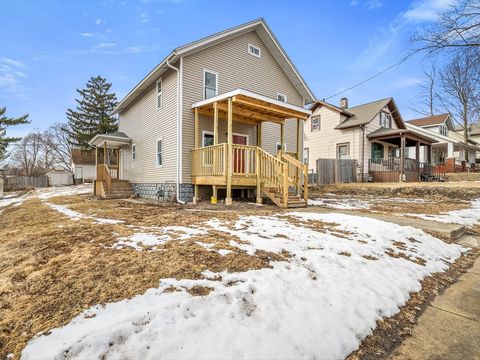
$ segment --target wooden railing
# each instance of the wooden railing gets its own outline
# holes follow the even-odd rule
[[[223,143],[223,144],[214,145],[195,149],[192,150],[192,176],[224,176],[226,172],[226,154],[227,144]]]
[[[282,153],[282,159],[286,165],[288,170],[287,172],[288,176],[288,186],[294,188],[295,192],[299,194],[303,193],[305,201],[309,200],[308,199],[308,167],[303,163],[290,155],[286,153]]]
[[[232,152],[233,156],[232,163],[232,175],[237,176],[256,177],[256,153],[258,148],[256,146],[252,146],[233,144],[232,147]]]
[[[100,180],[105,183],[105,191],[107,194],[111,192],[112,184],[112,178],[111,173],[109,167],[105,164],[100,164],[98,165],[97,166],[97,177],[96,175],[97,180]]]
[[[258,173],[260,180],[264,187],[271,188],[279,192],[284,196],[284,179],[283,175],[284,169],[284,163],[279,159],[259,148],[258,153],[258,158],[259,162]]]

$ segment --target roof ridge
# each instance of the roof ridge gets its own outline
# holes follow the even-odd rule
[[[392,97],[389,97],[385,98],[372,101],[358,105],[348,108],[351,109],[357,107],[368,105],[376,102],[379,102],[387,100],[391,100],[394,98]]]

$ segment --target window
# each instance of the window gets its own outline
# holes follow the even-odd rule
[[[204,131],[203,130],[202,142],[202,146],[204,147],[214,145],[214,134],[210,132]]]
[[[440,125],[439,128],[439,132],[441,135],[448,136],[448,128],[446,126],[442,125]]]
[[[309,164],[309,148],[304,148],[303,155],[303,163],[307,165]]]
[[[204,70],[204,99],[207,99],[215,96],[218,95],[218,74],[207,70]]]
[[[276,151],[279,152],[277,151],[281,150],[281,144],[282,143],[278,142],[276,144]],[[284,150],[286,153],[287,149],[287,143],[284,143]]]
[[[163,163],[163,140],[162,138],[158,138],[156,142],[156,166],[158,167],[162,167]]]
[[[132,160],[136,160],[136,144],[132,144],[131,148],[131,152]]]
[[[320,130],[320,116],[315,116],[311,117],[311,131],[318,130]]]
[[[279,93],[277,93],[277,100],[283,102],[287,102],[287,96],[283,94]]]
[[[382,111],[381,113],[380,111],[380,126],[386,128],[391,128],[392,126],[392,120],[391,115],[387,113]]]
[[[252,44],[248,44],[248,53],[256,57],[260,58],[261,56],[261,49],[258,47]]]
[[[157,109],[161,109],[163,104],[162,88],[163,86],[162,82],[162,78],[161,78],[157,81],[156,86],[156,93]]]
[[[371,148],[371,159],[374,160],[379,160],[384,158],[384,148],[383,144],[376,143],[372,143]]]
[[[337,144],[337,158],[340,159],[349,159],[349,143],[344,143],[340,144]]]
[[[394,147],[388,147],[388,157],[391,158],[395,158],[396,156],[396,148]]]

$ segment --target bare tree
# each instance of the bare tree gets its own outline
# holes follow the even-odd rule
[[[38,176],[44,174],[53,168],[55,162],[55,158],[53,148],[53,142],[51,138],[40,132],[34,132],[26,136],[19,142],[15,144],[10,158],[13,166],[17,169],[20,174],[28,176]]]
[[[69,128],[68,124],[56,123],[51,125],[46,132],[46,136],[52,141],[52,150],[54,154],[55,158],[55,165],[61,166],[64,169],[71,172],[72,170],[71,165],[71,161],[72,147],[70,143],[70,139],[68,134]]]
[[[415,107],[410,109],[422,115],[427,116],[434,116],[438,108],[438,102],[437,85],[438,78],[437,73],[437,69],[435,64],[433,64],[429,71],[423,69],[424,77],[424,81],[419,85],[420,89],[419,94],[419,104],[422,108]]]
[[[447,112],[451,113],[456,120],[461,123],[464,129],[464,141],[467,142],[468,138],[468,128],[470,124],[478,121],[480,114],[480,52],[476,49],[470,49],[454,56],[442,69],[439,76],[440,98],[443,107]]]
[[[427,51],[430,55],[444,50],[456,50],[474,47],[480,47],[480,0],[460,0],[454,2],[443,12],[439,14],[439,19],[432,25],[417,34],[414,38],[420,44],[420,48]]]

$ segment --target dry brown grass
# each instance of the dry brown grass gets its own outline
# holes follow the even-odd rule
[[[5,209],[0,218],[0,252],[2,256],[0,267],[0,358],[11,352],[17,357],[29,339],[37,333],[66,324],[74,317],[90,306],[130,298],[158,285],[161,278],[200,279],[204,270],[237,272],[268,267],[271,260],[285,260],[284,256],[262,251],[252,256],[237,248],[229,245],[230,240],[242,241],[226,234],[213,231],[207,235],[194,237],[184,241],[170,241],[161,246],[162,251],[138,251],[131,249],[116,250],[109,247],[117,240],[114,233],[124,236],[129,235],[135,230],[125,225],[157,226],[180,225],[191,226],[202,222],[214,216],[226,220],[235,220],[239,215],[232,212],[207,213],[186,211],[174,206],[155,206],[129,203],[125,201],[100,201],[90,197],[75,196],[49,199],[53,203],[68,204],[70,208],[86,214],[125,220],[125,224],[105,225],[97,224],[88,219],[74,221],[55,211],[39,200],[30,200],[19,206]],[[197,241],[214,244],[214,248],[228,249],[232,253],[222,256],[195,243]],[[201,295],[209,293],[209,288],[190,289],[192,294]]]

